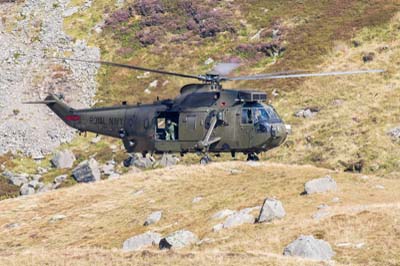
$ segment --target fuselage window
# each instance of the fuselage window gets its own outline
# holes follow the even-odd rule
[[[242,110],[242,124],[251,124],[253,123],[252,114],[252,109],[248,109],[246,108]]]

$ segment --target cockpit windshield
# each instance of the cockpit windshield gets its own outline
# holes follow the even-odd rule
[[[273,123],[277,123],[281,122],[281,120],[273,108],[269,106],[264,106],[260,104],[245,104],[242,110],[242,124],[256,124],[262,122]]]

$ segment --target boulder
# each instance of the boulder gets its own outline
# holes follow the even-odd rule
[[[161,235],[157,233],[149,232],[147,232],[142,234],[132,237],[128,239],[123,243],[123,248],[122,246],[123,251],[135,251],[141,249],[141,248],[153,245],[159,245],[159,243],[161,239]]]
[[[162,215],[162,211],[158,211],[154,212],[149,215],[144,223],[144,226],[146,226],[157,223],[161,219]]]
[[[233,214],[234,212],[235,214],[235,211],[227,209],[223,209],[225,210],[222,210],[214,214],[211,218],[215,220],[223,219],[224,218]]]
[[[99,181],[100,179],[100,172],[98,164],[96,160],[92,158],[92,159],[81,162],[77,167],[73,170],[72,175],[77,182],[83,182],[85,183]]]
[[[160,240],[159,244],[159,248],[162,249],[179,249],[194,244],[199,241],[198,237],[196,235],[189,231],[185,230],[180,230],[175,232]]]
[[[281,202],[278,200],[270,198],[266,198],[264,201],[263,205],[259,214],[259,218],[258,216],[257,221],[259,223],[265,222],[269,222],[275,219],[279,219],[283,218],[286,214],[286,213]]]
[[[245,212],[242,212],[238,211],[240,212],[235,212],[235,213],[227,217],[223,224],[223,228],[230,228],[242,225],[243,224],[253,224],[255,221],[255,217]]]
[[[321,193],[337,189],[337,185],[334,179],[330,176],[326,176],[321,178],[311,180],[305,183],[305,194]]]
[[[76,159],[73,153],[69,150],[63,150],[65,151],[60,151],[55,154],[51,160],[52,164],[57,168],[59,169],[66,168],[72,168],[73,164],[74,163]]]
[[[164,153],[159,163],[161,166],[166,167],[172,166],[177,164],[179,161],[179,159],[175,156],[171,154]]]
[[[285,256],[296,256],[310,259],[319,260],[330,260],[335,254],[332,249],[329,243],[325,241],[316,239],[312,236],[306,236],[302,235],[297,239],[285,248],[283,254]]]
[[[22,196],[35,194],[35,189],[27,183],[26,183],[22,185],[20,189],[20,195]]]

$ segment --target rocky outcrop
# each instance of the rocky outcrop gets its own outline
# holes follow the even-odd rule
[[[0,154],[20,151],[35,158],[43,158],[43,154],[50,153],[61,144],[69,142],[74,136],[74,131],[63,123],[60,119],[50,112],[46,106],[36,105],[22,105],[23,101],[42,99],[50,92],[59,93],[65,93],[69,103],[77,107],[90,106],[93,102],[93,97],[96,91],[96,75],[98,66],[93,64],[89,65],[80,63],[63,62],[48,59],[52,56],[66,56],[66,52],[70,57],[100,60],[100,49],[88,47],[84,40],[73,40],[63,31],[63,14],[71,0],[27,0],[9,4],[0,5],[0,33],[0,122]],[[18,19],[13,16],[18,15]]]
[[[159,244],[159,248],[162,249],[179,249],[197,243],[199,240],[197,236],[191,232],[186,230],[180,230],[173,233],[162,239],[161,240]]]
[[[283,218],[286,214],[286,213],[281,202],[278,200],[270,198],[265,199],[258,218],[257,217],[257,222],[260,223],[265,222],[269,222],[275,219],[279,219]]]
[[[296,256],[310,259],[319,260],[330,260],[335,254],[332,249],[329,243],[322,240],[316,239],[312,236],[302,236],[301,236],[285,248],[283,254],[285,256]]]
[[[159,245],[159,243],[161,239],[161,235],[157,233],[151,232],[148,232],[132,237],[128,239],[123,243],[123,248],[122,246],[123,251],[135,251],[148,246],[155,245]]]
[[[72,175],[77,182],[83,182],[85,183],[99,181],[101,177],[99,168],[98,164],[96,160],[92,158],[92,159],[84,161],[81,163],[73,170]]]
[[[326,176],[321,178],[311,180],[305,183],[305,194],[323,193],[324,192],[335,190],[337,189],[337,185],[334,179],[330,176]]]

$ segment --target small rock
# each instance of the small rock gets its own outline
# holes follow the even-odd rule
[[[330,212],[329,214],[329,210],[325,209],[320,209],[320,210],[313,214],[312,217],[313,219],[318,220],[319,220],[328,216],[329,216]]]
[[[149,88],[156,88],[158,85],[158,80],[155,80],[149,84]]]
[[[296,117],[307,118],[311,118],[313,117],[320,111],[319,108],[315,107],[308,107],[303,109],[302,109],[298,111],[294,114]]]
[[[367,180],[370,178],[368,176],[364,175],[360,177],[362,180]]]
[[[149,72],[145,72],[141,75],[137,76],[137,80],[138,79],[148,78],[149,77],[151,73]]]
[[[143,157],[142,154],[138,153],[137,153],[133,155],[133,160],[132,164],[137,167],[147,169],[152,167],[154,162],[153,161],[152,159],[147,157]]]
[[[332,249],[330,245],[325,241],[316,239],[312,236],[302,236],[297,239],[285,248],[283,254],[285,256],[297,256],[310,259],[319,260],[330,260],[335,254]]]
[[[132,193],[133,196],[138,196],[144,193],[144,191],[142,190],[138,190]]]
[[[6,224],[5,227],[7,229],[12,229],[19,228],[21,225],[18,223],[9,223],[11,224]]]
[[[395,139],[400,139],[400,127],[398,127],[391,129],[388,133],[388,135]]]
[[[72,174],[74,178],[77,182],[86,182],[84,183],[99,181],[100,179],[100,172],[97,161],[93,158],[88,161],[84,161],[77,166],[72,172]]]
[[[224,227],[225,226],[221,223],[219,224],[218,224],[214,226],[213,226],[212,230],[213,232],[217,232],[223,229]]]
[[[101,135],[97,136],[93,138],[92,137],[91,143],[93,144],[97,144],[100,140],[101,142],[101,136],[99,136]]]
[[[62,220],[66,218],[67,216],[62,214],[58,214],[53,216],[52,216],[49,221],[52,222],[54,222]]]
[[[230,169],[230,174],[233,175],[237,175],[242,173],[242,171],[237,169],[232,169],[231,171]]]
[[[227,209],[223,210],[222,210],[214,214],[211,218],[215,220],[223,219],[224,218],[233,214],[234,212],[235,214],[235,211]]]
[[[339,247],[351,247],[352,245],[352,243],[348,242],[342,242],[338,243],[334,246]]]
[[[39,161],[45,159],[45,156],[41,153],[43,152],[37,151],[35,153],[34,151],[31,155],[32,159],[36,161]]]
[[[61,176],[57,176],[54,180],[54,183],[60,183],[60,184],[64,182],[68,177],[67,175],[59,175]]]
[[[73,164],[74,163],[76,159],[73,153],[69,150],[63,150],[65,151],[60,151],[55,154],[51,160],[52,164],[57,168],[59,169],[66,168],[72,168]]]
[[[79,11],[79,8],[77,7],[72,7],[67,9],[63,12],[62,16],[63,14],[63,17],[69,17],[73,15]]]
[[[306,194],[321,193],[337,189],[337,185],[334,179],[330,176],[326,176],[321,178],[320,178],[309,181],[305,184],[305,192]]]
[[[375,188],[378,189],[382,190],[386,188],[382,185],[376,185]]]
[[[171,154],[165,153],[164,153],[160,161],[160,165],[164,167],[167,167],[175,165],[179,162],[179,158]]]
[[[48,185],[44,185],[37,190],[37,193],[42,193],[50,191],[54,189],[58,188],[58,186],[56,186],[53,184],[54,185],[50,184],[46,184]]]
[[[127,251],[127,252],[131,251],[135,251],[141,249],[141,248],[153,245],[159,245],[161,239],[161,235],[157,233],[150,232],[146,232],[146,233],[132,237],[128,239],[123,243],[123,248],[122,246],[123,251]]]
[[[146,218],[146,221],[144,222],[144,226],[146,226],[157,223],[158,222],[159,222],[162,217],[162,213],[164,212],[161,211],[157,211],[152,213]]]
[[[332,200],[333,203],[337,203],[341,201],[340,200],[338,197],[334,197]]]
[[[107,162],[106,164],[101,166],[101,172],[106,176],[110,176],[114,174],[115,174],[114,167],[115,169],[115,164],[111,163],[112,162]]]
[[[117,179],[121,177],[120,174],[116,173],[112,173],[114,174],[109,175],[108,179],[110,180]]]
[[[178,249],[197,243],[199,240],[197,236],[191,232],[186,230],[180,230],[175,232],[160,240],[159,247],[161,249]]]
[[[364,247],[365,245],[365,243],[358,243],[354,246],[358,249],[360,249]]]
[[[227,217],[227,218],[223,224],[223,228],[230,228],[242,225],[243,224],[252,224],[255,222],[255,218],[251,215],[243,212],[237,212],[233,214]]]
[[[203,197],[199,196],[194,198],[193,198],[192,202],[193,204],[198,203],[201,201],[202,201]]]
[[[48,169],[42,167],[38,167],[36,170],[37,173],[41,175],[46,174],[48,171]]]
[[[20,195],[23,196],[35,194],[35,189],[31,186],[28,184],[26,183],[22,185],[20,189]]]
[[[335,99],[332,103],[332,105],[336,106],[340,106],[343,105],[344,101],[340,99]]]
[[[286,214],[286,213],[281,202],[278,200],[270,198],[265,198],[264,202],[256,222],[260,223],[265,222],[270,222],[275,219],[282,219]]]
[[[209,65],[214,63],[214,60],[212,58],[208,58],[204,63],[205,65]]]
[[[28,185],[36,190],[37,189],[40,187],[43,187],[43,183],[36,180],[31,180],[28,184]]]

